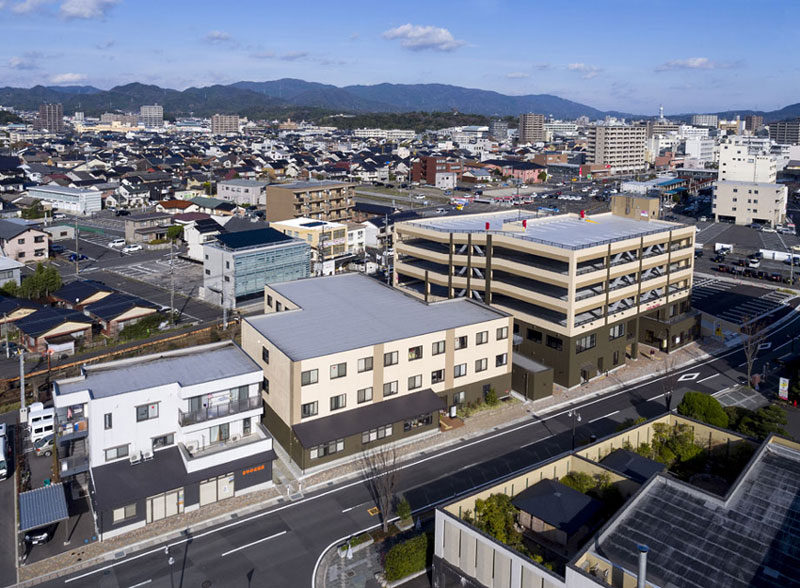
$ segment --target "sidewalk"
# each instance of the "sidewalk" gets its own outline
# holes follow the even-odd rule
[[[192,512],[177,515],[112,539],[87,545],[19,569],[19,580],[26,580],[49,574],[63,575],[113,559],[121,552],[135,552],[229,520],[234,512],[240,517],[281,503],[299,500],[303,495],[323,487],[357,478],[362,473],[357,462],[344,463],[333,468],[302,476],[280,460],[274,463],[274,488],[228,499]],[[486,434],[494,430],[529,421],[532,415],[540,417],[559,410],[570,404],[611,392],[651,378],[662,370],[665,354],[656,352],[651,360],[648,349],[646,354],[608,374],[570,390],[556,389],[551,397],[532,402],[518,400],[516,394],[512,399],[503,402],[496,408],[482,411],[466,419],[463,426],[397,446],[397,459],[398,465],[425,454],[429,454]],[[712,353],[724,350],[725,346],[718,343],[704,343],[702,348],[695,342],[672,354],[674,369],[707,357]]]

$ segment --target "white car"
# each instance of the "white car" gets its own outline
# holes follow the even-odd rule
[[[138,244],[130,244],[122,248],[122,252],[125,253],[130,253],[143,250],[142,246]]]
[[[108,247],[111,248],[124,247],[126,243],[125,239],[121,238],[117,238],[119,239],[115,239],[108,243]]]
[[[776,229],[768,225],[764,225],[762,229],[761,228],[762,232],[769,233],[775,233],[777,232]]]
[[[425,195],[423,194],[416,194],[414,197],[415,199],[420,200],[424,199],[425,197]]]

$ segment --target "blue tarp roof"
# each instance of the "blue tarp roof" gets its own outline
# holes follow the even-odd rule
[[[62,483],[57,483],[49,486],[36,489],[19,494],[19,501],[20,531],[22,532],[46,526],[69,518],[64,487]]]

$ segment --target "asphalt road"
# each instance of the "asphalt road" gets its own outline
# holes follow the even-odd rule
[[[169,555],[165,554],[165,545],[123,556],[111,562],[48,582],[45,586],[169,587],[198,586],[237,586],[309,587],[317,560],[328,547],[380,522],[366,511],[374,505],[362,480],[355,480],[316,491],[295,502],[284,503],[250,516],[242,517],[169,544]],[[404,493],[415,510],[421,510],[526,468],[571,449],[573,420],[565,408],[541,419],[532,414],[527,422],[489,432],[482,436],[420,457],[399,467],[399,491]],[[664,378],[658,374],[649,380],[574,406],[581,416],[576,435],[579,444],[593,434],[600,437],[614,432],[618,424],[630,418],[652,417],[665,412]],[[676,371],[672,407],[677,405],[687,389],[713,393],[733,386],[744,373],[744,353],[735,348]],[[764,362],[790,354],[793,336],[800,336],[800,315],[796,315],[769,335],[765,342],[769,344],[755,364],[758,372]],[[794,310],[784,306],[776,312],[776,319]],[[175,558],[171,567],[169,557]]]
[[[0,585],[7,586],[16,582],[16,564],[15,560],[16,554],[16,535],[14,531],[14,502],[16,494],[15,487],[15,461],[13,447],[9,447],[7,451],[6,460],[8,471],[8,479],[0,481],[0,513],[3,513],[0,525]],[[0,415],[0,422],[7,424],[7,436],[9,444],[13,446],[14,430],[18,413],[17,411]]]

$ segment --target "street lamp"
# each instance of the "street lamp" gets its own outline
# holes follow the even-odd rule
[[[174,584],[173,567],[175,561],[174,557],[170,555],[169,547],[168,545],[164,547],[164,552],[168,557],[168,561],[170,573],[170,579],[172,588],[174,588]]]
[[[572,420],[572,450],[575,451],[575,444],[576,424],[581,421],[581,417],[580,413],[576,410],[569,410],[568,415]]]
[[[667,412],[671,412],[672,392],[671,390],[667,390],[665,394],[665,399]]]

